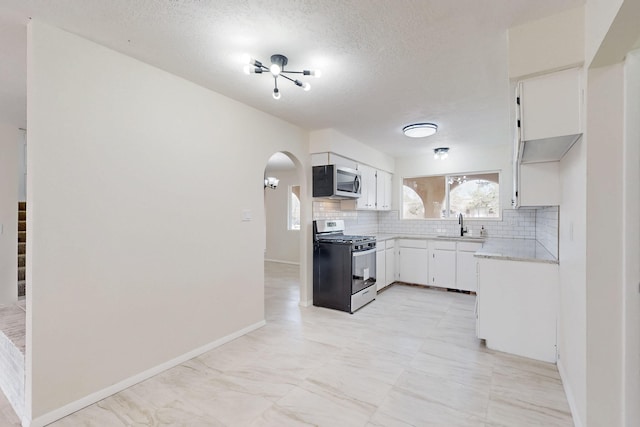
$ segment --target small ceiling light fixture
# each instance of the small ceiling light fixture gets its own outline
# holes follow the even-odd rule
[[[432,135],[436,133],[438,129],[437,125],[433,123],[414,123],[416,124],[411,124],[404,127],[403,131],[406,136],[413,138],[418,138],[427,137]]]
[[[459,185],[463,184],[467,182],[467,177],[465,176],[451,176],[448,181],[448,182],[450,185],[455,184]]]
[[[278,179],[275,177],[266,177],[264,180],[264,186],[265,190],[267,188],[276,189],[279,183],[279,179]]]
[[[278,100],[281,96],[278,86],[278,77],[282,77],[290,81],[299,87],[301,87],[306,91],[310,91],[311,85],[307,82],[303,82],[299,80],[291,78],[286,74],[301,74],[305,76],[313,76],[317,78],[321,76],[320,70],[289,71],[284,68],[288,64],[288,59],[286,56],[279,54],[275,54],[270,57],[271,65],[268,67],[264,65],[259,61],[252,58],[248,58],[248,64],[244,66],[244,70],[245,74],[261,74],[264,72],[270,72],[274,79],[274,89],[272,95],[274,99]]]
[[[440,159],[445,160],[448,156],[449,148],[447,147],[442,147],[438,148],[434,148],[434,159],[438,160]]]

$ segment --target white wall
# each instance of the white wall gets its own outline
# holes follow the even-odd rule
[[[299,248],[300,230],[288,230],[288,215],[290,186],[299,185],[300,181],[296,170],[282,171],[266,171],[267,176],[276,176],[280,181],[276,189],[264,189],[266,224],[266,245],[265,260],[280,261],[291,263],[299,263],[300,259]]]
[[[361,142],[340,133],[333,129],[311,130],[309,137],[309,149],[310,153],[332,152],[340,155],[374,167],[383,170],[394,173],[394,158],[391,157]]]
[[[558,366],[563,379],[563,383],[572,411],[576,427],[584,426],[586,421],[586,262],[586,178],[587,172],[586,167],[587,137],[583,136],[562,159],[560,164],[561,186],[561,196],[559,234],[559,262],[560,284],[558,328],[558,351],[559,355]]]
[[[19,143],[18,152],[18,201],[26,201],[26,149],[27,151],[26,140],[27,140],[26,131],[21,130],[21,138]]]
[[[28,111],[29,133],[28,168],[28,249],[27,278],[30,288],[27,300],[27,411],[40,425],[114,391],[137,375],[242,330],[263,324],[264,169],[271,154],[280,151],[292,153],[305,170],[309,170],[306,131],[160,70],[63,31],[32,20],[29,26],[28,63]],[[310,236],[310,211],[304,212],[305,228]],[[309,203],[306,177],[302,184],[304,203]],[[245,209],[251,210],[253,221],[241,221]],[[306,258],[311,259],[310,245],[303,236],[303,247],[309,248]],[[308,283],[301,297],[307,298]],[[256,144],[255,133],[262,135]]]
[[[0,248],[0,304],[9,304],[17,301],[17,264],[18,180],[18,167],[19,147],[22,140],[22,132],[15,126],[7,124],[0,124]]]
[[[513,174],[511,161],[512,157],[512,147],[510,141],[506,141],[501,145],[466,147],[461,151],[450,149],[448,158],[444,160],[435,160],[432,154],[410,157],[397,158],[395,164],[395,172],[393,178],[393,210],[401,206],[402,182],[403,178],[417,176],[439,175],[443,174],[491,171],[500,171],[500,203],[503,209],[511,208],[511,198],[513,183],[512,178]]]
[[[509,42],[509,78],[514,79],[528,75],[581,65],[584,60],[584,7],[583,6],[554,15],[511,28],[508,32]]]
[[[630,427],[640,422],[640,357],[640,293],[638,287],[640,280],[640,206],[640,130],[640,49],[627,56],[625,67],[625,130],[623,159],[624,157],[624,201],[623,210],[625,231],[624,236],[624,299],[625,379],[625,425]]]
[[[622,188],[624,111],[623,64],[589,70],[587,98],[587,134],[588,138],[587,161],[587,260],[586,264],[587,304],[587,425],[592,426],[608,425],[617,427],[622,421],[622,401],[623,357],[622,353],[623,313],[622,281],[623,205]]]
[[[606,37],[613,21],[625,0],[587,0],[585,6],[585,65],[590,65]],[[627,2],[638,0],[626,0]]]

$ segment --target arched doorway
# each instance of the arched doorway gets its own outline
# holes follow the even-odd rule
[[[305,201],[306,189],[304,169],[300,161],[289,152],[277,152],[270,157],[264,169],[265,184],[264,188],[265,238],[264,256],[265,262],[265,316],[268,320],[275,310],[277,316],[287,310],[297,309],[298,304],[306,305],[306,279],[307,260],[305,248],[308,243],[305,237],[306,229],[306,210]]]

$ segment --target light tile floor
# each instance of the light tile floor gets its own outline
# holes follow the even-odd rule
[[[488,350],[475,337],[474,296],[400,285],[392,286],[380,294],[376,300],[353,315],[316,307],[302,308],[298,306],[298,268],[284,264],[266,263],[266,326],[58,421],[54,426],[335,426],[397,427],[420,426],[573,426],[572,420],[556,366]]]
[[[25,346],[26,300],[22,299],[15,303],[16,304],[0,306],[0,330],[20,351],[23,355],[25,352]]]

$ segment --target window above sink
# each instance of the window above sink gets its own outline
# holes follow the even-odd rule
[[[473,173],[413,177],[403,178],[402,208],[402,219],[456,219],[461,212],[465,218],[474,219],[500,219],[500,193],[499,189],[500,173],[496,172]]]

